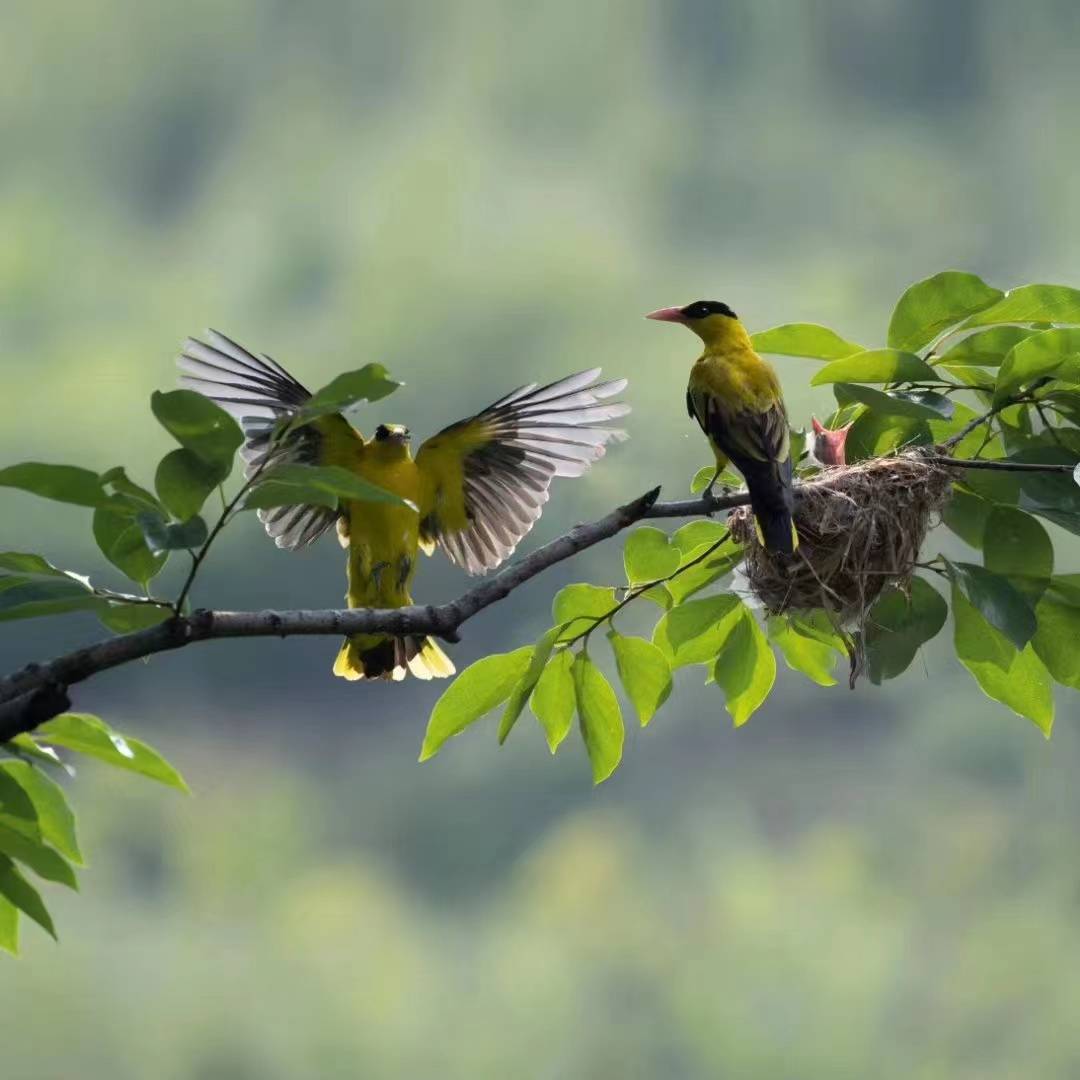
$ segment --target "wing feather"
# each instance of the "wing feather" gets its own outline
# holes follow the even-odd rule
[[[421,544],[427,549],[438,543],[451,561],[475,575],[494,568],[507,559],[541,515],[554,476],[581,476],[604,452],[608,442],[625,438],[625,433],[604,425],[630,412],[627,404],[610,400],[625,388],[626,380],[597,381],[602,371],[595,367],[539,387],[534,383],[518,388],[474,416],[450,426],[423,443],[416,460],[424,483],[421,504]]]
[[[206,342],[193,337],[186,340],[176,363],[181,371],[180,384],[213,400],[237,419],[247,436],[241,450],[247,478],[272,463],[320,464],[325,460],[327,435],[340,440],[353,439],[362,446],[359,434],[340,416],[327,417],[298,429],[271,448],[271,434],[279,421],[295,415],[312,394],[269,355],[257,356],[222,333],[208,329]],[[325,507],[304,504],[257,511],[267,533],[281,549],[294,550],[309,545],[334,526],[339,514]]]

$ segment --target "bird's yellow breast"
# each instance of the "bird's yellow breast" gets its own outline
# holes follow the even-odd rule
[[[703,391],[713,397],[723,407],[737,411],[747,410],[759,412],[769,409],[781,398],[781,391],[778,379],[773,368],[750,347],[720,349],[707,349],[695,363],[691,371],[689,385],[691,392]]]

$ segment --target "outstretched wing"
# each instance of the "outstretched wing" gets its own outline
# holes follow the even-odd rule
[[[294,463],[313,465],[339,463],[345,449],[359,455],[364,444],[358,432],[340,415],[325,416],[290,433],[271,448],[271,434],[277,422],[295,415],[312,394],[268,355],[257,356],[224,335],[208,329],[208,343],[194,338],[187,339],[177,363],[181,370],[180,384],[213,400],[238,420],[247,438],[240,452],[246,463],[245,475],[249,477],[271,464]],[[257,511],[268,534],[281,549],[294,550],[312,543],[336,523],[338,513],[325,507],[304,504]]]
[[[601,425],[631,411],[625,403],[608,401],[626,387],[626,380],[596,382],[601,370],[596,367],[542,387],[532,384],[517,389],[473,417],[446,428],[421,445],[416,461],[422,477],[420,541],[429,555],[439,543],[451,561],[475,575],[502,564],[540,516],[554,476],[581,476],[603,453],[609,440],[625,438],[625,433]]]

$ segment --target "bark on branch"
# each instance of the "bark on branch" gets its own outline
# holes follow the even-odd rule
[[[704,516],[750,503],[746,492],[658,503],[659,486],[595,521],[579,525],[525,557],[510,564],[453,601],[440,605],[415,605],[394,609],[335,609],[243,612],[200,610],[144,630],[100,641],[42,664],[32,664],[0,681],[0,743],[31,730],[70,707],[68,688],[99,673],[154,654],[182,648],[201,641],[226,638],[307,635],[349,635],[358,633],[427,634],[457,642],[459,628],[477,613],[498,602],[538,574],[611,537],[636,522],[647,519]],[[929,459],[947,467],[1009,468],[1036,471],[1071,471],[1071,466],[969,461],[937,456]]]

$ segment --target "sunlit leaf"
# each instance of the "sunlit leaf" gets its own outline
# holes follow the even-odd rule
[[[775,681],[776,671],[775,657],[764,634],[752,612],[740,602],[730,633],[726,637],[713,669],[713,679],[725,694],[725,705],[736,727],[742,726],[765,701]]]
[[[718,547],[716,541],[704,544],[683,555],[682,565],[686,567],[668,582],[666,587],[675,604],[680,604],[689,597],[732,572],[743,561],[744,551],[729,535]]]
[[[812,386],[841,382],[848,383],[877,383],[919,381],[940,381],[934,369],[913,353],[890,349],[877,349],[855,354],[846,358],[828,363],[816,372],[810,381]]]
[[[128,633],[149,628],[169,619],[174,613],[167,608],[159,605],[140,603],[107,602],[95,609],[96,615],[104,626],[116,633]]]
[[[498,733],[498,740],[501,745],[508,736],[535,687],[548,662],[562,627],[556,626],[547,631],[537,642],[533,649],[528,666],[512,690],[501,718]]]
[[[1009,291],[1000,301],[976,314],[968,320],[967,325],[976,326],[1000,323],[1080,323],[1080,290],[1066,286],[1045,284],[1035,284],[1019,287]]]
[[[716,657],[739,617],[742,609],[741,601],[734,595],[724,594],[717,596],[688,601],[674,608],[660,619],[654,630],[653,642],[668,659],[673,668],[700,663],[709,663]]]
[[[1025,385],[1045,376],[1076,374],[1080,369],[1080,328],[1057,328],[1034,334],[1017,343],[1006,356],[999,370],[994,399],[995,405],[1000,405]]]
[[[716,466],[704,466],[699,469],[692,479],[690,487],[691,494],[702,494],[716,475]],[[733,488],[737,489],[743,486],[743,482],[739,476],[730,470],[724,469],[715,480],[714,495],[718,488]]]
[[[18,932],[19,910],[9,901],[0,894],[0,948],[13,955],[17,955],[19,943]]]
[[[679,549],[670,544],[667,534],[652,526],[643,526],[635,529],[628,537],[624,545],[623,557],[627,580],[632,586],[664,578],[678,568],[681,558]]]
[[[891,317],[887,338],[889,346],[895,349],[915,351],[928,344],[946,330],[972,314],[988,308],[1004,296],[1003,292],[988,285],[976,275],[957,271],[944,271],[911,285],[900,298]]]
[[[184,792],[188,792],[187,786],[180,774],[154,749],[140,740],[117,733],[96,716],[77,713],[66,713],[47,722],[39,727],[37,733],[42,741],[99,759],[115,767],[133,772]]]
[[[671,542],[682,553],[683,561],[703,546],[717,542],[731,534],[726,524],[700,517],[679,528],[671,537]]]
[[[767,622],[768,640],[779,648],[788,667],[805,675],[812,681],[822,686],[833,686],[837,681],[833,673],[837,657],[837,650],[814,637],[799,632],[798,624],[785,617],[770,617]]]
[[[942,596],[923,579],[916,577],[910,582],[910,596],[895,586],[886,589],[872,607],[866,621],[864,636],[866,666],[869,679],[875,684],[897,677],[908,668],[921,646],[936,636],[944,626],[948,612],[948,605]]]
[[[824,360],[836,360],[864,350],[863,347],[846,340],[827,327],[808,323],[794,323],[782,325],[751,335],[751,341],[758,352],[771,354],[803,357]]]
[[[73,890],[78,890],[78,883],[73,868],[60,854],[40,841],[30,837],[0,819],[0,851],[23,864],[43,879],[62,884]]]
[[[19,786],[32,805],[36,822],[36,831],[30,834],[43,840],[77,865],[82,865],[83,861],[77,841],[75,819],[62,788],[40,769],[22,761],[8,761],[0,764],[0,771]],[[6,814],[11,810],[10,805],[4,801],[3,809]]]
[[[545,667],[530,697],[530,708],[543,729],[550,750],[553,755],[569,733],[576,706],[576,695],[572,671],[574,660],[573,653],[567,649],[556,654]]]
[[[293,425],[305,424],[318,417],[331,413],[340,412],[361,401],[373,402],[382,399],[402,385],[389,377],[386,368],[378,363],[370,363],[357,370],[341,374],[319,390],[305,403]]]
[[[49,933],[55,940],[57,936],[52,919],[39,893],[22,874],[12,860],[4,855],[0,854],[0,894]]]
[[[627,636],[611,631],[608,636],[615,658],[620,680],[628,698],[634,707],[642,727],[647,725],[661,705],[667,700],[672,688],[671,668],[668,659],[658,647],[643,638]]]
[[[952,596],[955,648],[958,657],[988,696],[1001,702],[1018,714],[1031,720],[1049,737],[1053,726],[1054,706],[1050,675],[1029,642],[1020,652],[1004,635],[994,628],[966,598],[958,583],[954,581]]]
[[[158,510],[163,510],[162,504],[154,495],[129,479],[123,467],[117,466],[102,474],[100,478],[102,483],[111,488],[114,493],[122,497],[132,508],[133,513],[138,512],[135,508]]]
[[[1069,578],[1061,577],[1053,579],[1039,600],[1036,609],[1038,626],[1031,645],[1054,679],[1065,686],[1080,690],[1080,648],[1076,647],[1080,639],[1080,584],[1072,584]]]
[[[846,440],[846,459],[849,464],[869,458],[882,456],[907,447],[928,444],[931,440],[931,435],[927,422],[909,417],[890,416],[866,410],[857,417],[848,433]]]
[[[613,773],[621,760],[624,738],[624,726],[617,698],[609,682],[587,653],[581,652],[574,658],[572,673],[575,689],[579,725],[591,765],[594,784],[600,784]]]
[[[616,602],[614,590],[588,584],[576,583],[564,587],[555,596],[552,607],[553,624],[566,624],[559,640],[565,640],[575,637],[589,629],[591,625],[606,616],[613,608]]]
[[[81,506],[96,507],[105,504],[109,498],[97,473],[81,467],[30,462],[26,462],[0,469],[0,487],[11,487],[45,498]]]
[[[351,501],[391,503],[416,509],[415,504],[367,480],[350,470],[340,466],[313,466],[298,464],[282,464],[266,472],[246,498],[243,509],[268,509],[276,506],[307,504],[322,505],[335,509],[341,500]]]
[[[968,335],[942,354],[936,361],[937,366],[961,367],[977,365],[993,367],[1000,366],[1008,352],[1018,343],[1037,331],[1017,326],[997,326]]]
[[[507,699],[529,666],[534,650],[531,645],[507,653],[495,654],[478,660],[459,674],[438,700],[430,716],[419,760],[426,761],[435,755],[447,739],[460,733]]]

